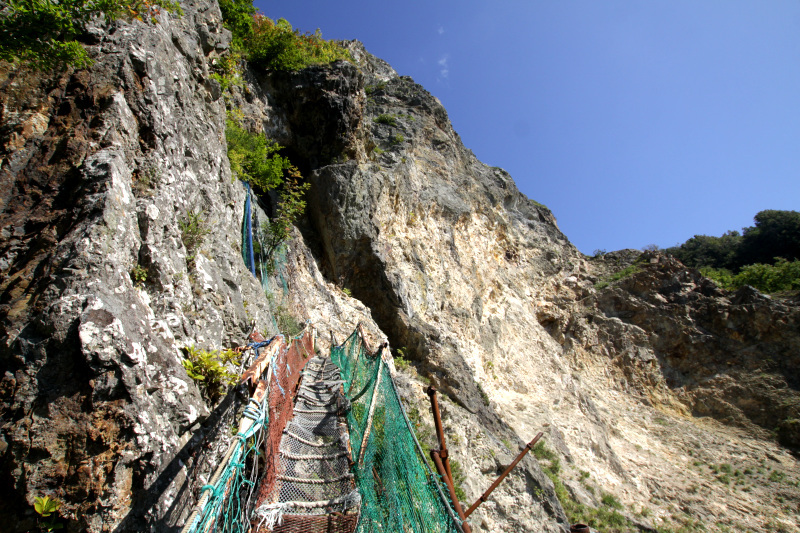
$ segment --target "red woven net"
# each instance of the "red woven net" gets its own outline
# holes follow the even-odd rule
[[[258,505],[265,501],[275,501],[277,484],[276,477],[280,474],[279,469],[278,450],[283,432],[293,415],[294,396],[300,377],[300,373],[308,357],[314,353],[314,343],[312,331],[308,331],[299,339],[292,339],[288,347],[282,347],[275,357],[270,385],[269,400],[268,425],[264,448],[266,463],[265,474],[258,495]]]
[[[259,489],[253,524],[259,533],[352,533],[358,524],[358,500],[353,477],[349,470],[350,451],[346,444],[346,423],[338,410],[342,392],[338,368],[328,359],[314,354],[313,335],[307,334],[286,346],[280,346],[275,357],[270,385],[269,406],[269,419],[265,444],[266,470]]]
[[[271,530],[262,529],[258,533],[265,533],[269,531],[273,533],[350,533],[354,531],[358,522],[358,515],[346,515],[338,513],[318,516],[300,516],[284,515],[282,524],[277,526]]]

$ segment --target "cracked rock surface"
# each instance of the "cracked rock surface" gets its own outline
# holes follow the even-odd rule
[[[633,530],[709,526],[736,531],[799,531],[800,426],[798,302],[767,297],[749,288],[729,294],[671,258],[626,250],[590,260],[573,248],[548,209],[520,193],[505,170],[484,165],[462,144],[438,99],[354,42],[346,43],[356,59],[285,74],[248,68],[228,99],[242,114],[245,125],[278,141],[311,184],[306,216],[297,224],[281,265],[266,291],[245,267],[241,254],[245,188],[232,180],[225,145],[225,99],[211,72],[230,42],[214,0],[182,1],[183,17],[160,14],[156,23],[98,21],[85,38],[96,65],[87,70],[44,75],[0,64],[0,446],[0,522],[11,532],[36,528],[33,498],[47,494],[61,498],[68,531],[177,531],[231,438],[229,429],[244,398],[236,391],[210,404],[180,364],[185,346],[214,349],[242,346],[252,327],[272,335],[287,317],[317,327],[322,351],[362,323],[373,345],[389,340],[399,390],[424,443],[434,446],[425,384],[438,386],[451,457],[459,463],[466,503],[472,503],[538,431],[561,465],[556,487],[531,454],[471,517],[473,531],[563,531],[569,525],[565,510],[601,508],[612,494]],[[192,219],[201,221],[197,246],[186,235]],[[274,209],[274,198],[264,197],[259,215]],[[627,266],[631,275],[612,279]]]

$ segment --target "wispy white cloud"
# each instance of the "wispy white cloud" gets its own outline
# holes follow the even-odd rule
[[[441,67],[439,73],[442,78],[447,78],[449,74],[449,69],[448,64],[449,54],[445,54],[445,55],[441,57],[438,61],[438,65]]]
[[[441,35],[445,33],[445,30],[443,26],[439,25],[437,31],[439,35]]]

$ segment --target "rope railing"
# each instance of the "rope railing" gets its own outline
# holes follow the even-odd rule
[[[330,358],[302,356],[314,353],[313,334],[286,345],[283,338],[259,345],[262,354],[244,375],[242,382],[257,386],[241,419],[239,430],[208,484],[202,487],[199,501],[181,533],[272,531],[355,531],[361,533],[393,531],[419,531],[438,533],[464,533],[436,474],[430,469],[392,380],[390,365],[384,364],[385,344],[374,354],[358,328],[341,346],[332,346]],[[344,434],[335,428],[341,424]]]
[[[208,484],[201,488],[198,502],[183,528],[181,533],[207,533],[211,532],[242,533],[251,531],[250,518],[260,483],[264,476],[260,476],[259,467],[262,462],[258,460],[266,439],[266,429],[271,427],[270,411],[274,406],[276,396],[285,396],[279,391],[293,386],[291,380],[298,372],[291,372],[290,363],[299,366],[297,362],[286,357],[288,347],[282,335],[277,335],[269,341],[255,342],[247,347],[256,351],[255,361],[242,376],[240,386],[249,385],[253,393],[243,413],[238,430],[226,452],[222,457]],[[304,342],[313,346],[313,330],[308,330],[302,340],[293,341],[292,346]]]

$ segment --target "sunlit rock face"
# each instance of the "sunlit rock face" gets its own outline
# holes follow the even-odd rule
[[[215,2],[185,3],[182,18],[159,14],[156,23],[122,22],[90,28],[88,49],[97,62],[88,70],[52,75],[2,67],[2,231],[1,322],[2,352],[2,498],[0,520],[5,531],[34,530],[33,498],[51,494],[65,502],[59,514],[70,521],[69,530],[162,529],[174,522],[168,515],[195,495],[179,489],[199,482],[197,467],[217,429],[201,424],[212,412],[181,365],[180,348],[189,345],[219,347],[243,342],[252,318],[264,317],[256,306],[246,311],[242,302],[264,296],[243,266],[236,242],[241,222],[242,187],[231,181],[224,140],[225,106],[207,79],[211,62],[230,42]],[[203,213],[209,232],[192,262],[182,241],[181,223],[189,213]]]
[[[88,70],[47,76],[0,65],[2,124],[0,131],[0,340],[3,375],[0,382],[0,523],[18,533],[36,528],[33,498],[47,494],[60,498],[70,531],[168,531],[180,526],[231,438],[229,430],[244,397],[235,391],[216,404],[207,402],[180,363],[184,346],[218,349],[243,345],[252,327],[272,335],[283,313],[316,326],[323,350],[362,323],[375,344],[387,340],[396,356],[395,379],[424,443],[433,445],[425,384],[439,388],[450,457],[458,462],[467,505],[473,502],[539,431],[561,465],[555,488],[531,454],[469,519],[474,531],[564,531],[570,519],[600,520],[595,508],[624,515],[630,527],[715,527],[754,531],[797,530],[799,464],[789,450],[799,448],[798,303],[766,297],[750,289],[728,294],[671,258],[628,250],[589,260],[568,242],[548,209],[520,193],[506,171],[484,165],[462,144],[437,98],[351,41],[354,60],[285,74],[247,68],[244,84],[225,97],[210,74],[231,40],[214,1],[184,2],[182,18],[160,14],[157,23],[123,22],[94,27],[87,38],[96,63]],[[248,126],[278,140],[312,186],[307,207],[267,294],[242,261],[242,223],[246,192],[231,176],[225,144],[226,97]],[[203,219],[201,245],[187,250],[187,222],[193,215]],[[263,208],[270,212],[275,198],[263,198]],[[628,266],[630,275],[611,279]]]

